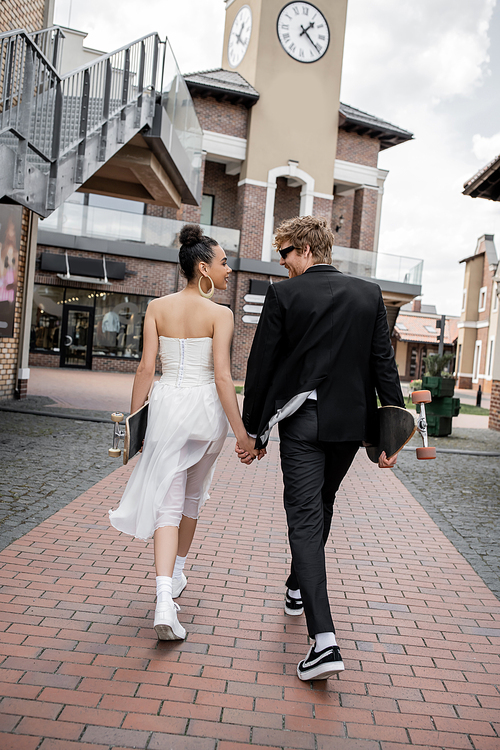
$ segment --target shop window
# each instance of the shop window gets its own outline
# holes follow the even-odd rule
[[[33,299],[30,346],[31,350],[40,352],[55,353],[60,353],[60,337],[64,296],[64,288],[51,286],[35,285]]]
[[[134,295],[128,295],[106,292],[95,292],[95,308],[93,354],[95,356],[122,357],[136,359],[140,359],[142,351],[143,325],[147,305],[151,298]]]
[[[201,209],[200,224],[209,226],[213,225],[214,201],[214,195],[203,194],[202,197]]]

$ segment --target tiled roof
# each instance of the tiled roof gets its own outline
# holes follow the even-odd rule
[[[413,139],[413,134],[380,118],[340,102],[339,110],[340,114],[340,127],[348,131],[354,131],[359,133],[372,135],[380,139],[382,149]]]
[[[479,197],[497,201],[500,196],[500,155],[498,155],[482,168],[471,178],[464,184],[464,189],[463,194],[473,197]]]
[[[394,328],[394,332],[400,341],[430,343],[437,344],[439,341],[440,330],[436,328],[436,322],[440,320],[440,316],[427,316],[416,313],[410,314],[400,312],[396,321]],[[452,345],[458,334],[458,318],[446,318],[444,344]],[[427,330],[425,326],[433,329],[433,332]],[[405,325],[405,329],[401,327]]]
[[[218,99],[244,103],[249,108],[258,101],[260,94],[238,72],[219,68],[186,74],[184,78],[192,94],[197,94],[203,96],[211,95]],[[382,150],[414,138],[412,133],[370,114],[340,102],[339,110],[340,116],[339,126],[350,132],[356,132],[360,134],[367,134],[378,139]]]
[[[217,96],[215,98],[228,99],[234,101],[240,101],[248,106],[252,106],[259,98],[259,94],[237,71],[231,71],[220,68],[216,69],[196,72],[183,76],[191,92],[194,93]]]

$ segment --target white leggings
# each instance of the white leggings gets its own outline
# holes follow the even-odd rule
[[[204,500],[204,487],[206,478],[217,458],[217,453],[207,454],[196,464],[183,471],[178,472],[174,477],[158,513],[155,525],[155,530],[164,526],[179,526],[183,515],[193,519],[198,519],[200,510]]]

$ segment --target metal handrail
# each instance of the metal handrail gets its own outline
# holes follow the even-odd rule
[[[54,26],[34,32],[27,35],[35,45],[42,51],[46,58],[51,60],[53,67],[59,70],[62,55],[63,43],[65,38],[65,34],[59,26]]]
[[[152,94],[156,89],[159,59],[158,49],[161,42],[157,33],[147,35],[63,76],[59,74],[40,46],[33,41],[37,34],[29,35],[24,29],[0,34],[0,133],[8,132],[28,146],[45,161],[54,164],[61,155],[78,147],[81,157],[85,152],[85,141],[91,133],[103,128],[108,120],[123,113],[128,105],[137,102],[142,106],[144,92]],[[105,151],[106,132],[102,132],[101,155]],[[148,114],[153,115],[153,105]]]

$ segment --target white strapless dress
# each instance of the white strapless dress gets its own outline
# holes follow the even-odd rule
[[[110,522],[118,530],[144,540],[150,538],[160,526],[178,526],[183,515],[196,519],[207,497],[217,458],[221,450],[228,431],[228,423],[217,393],[214,379],[212,338],[177,339],[159,336],[159,351],[162,367],[162,377],[154,386],[149,402],[148,424],[143,448],[117,509],[109,511]]]

